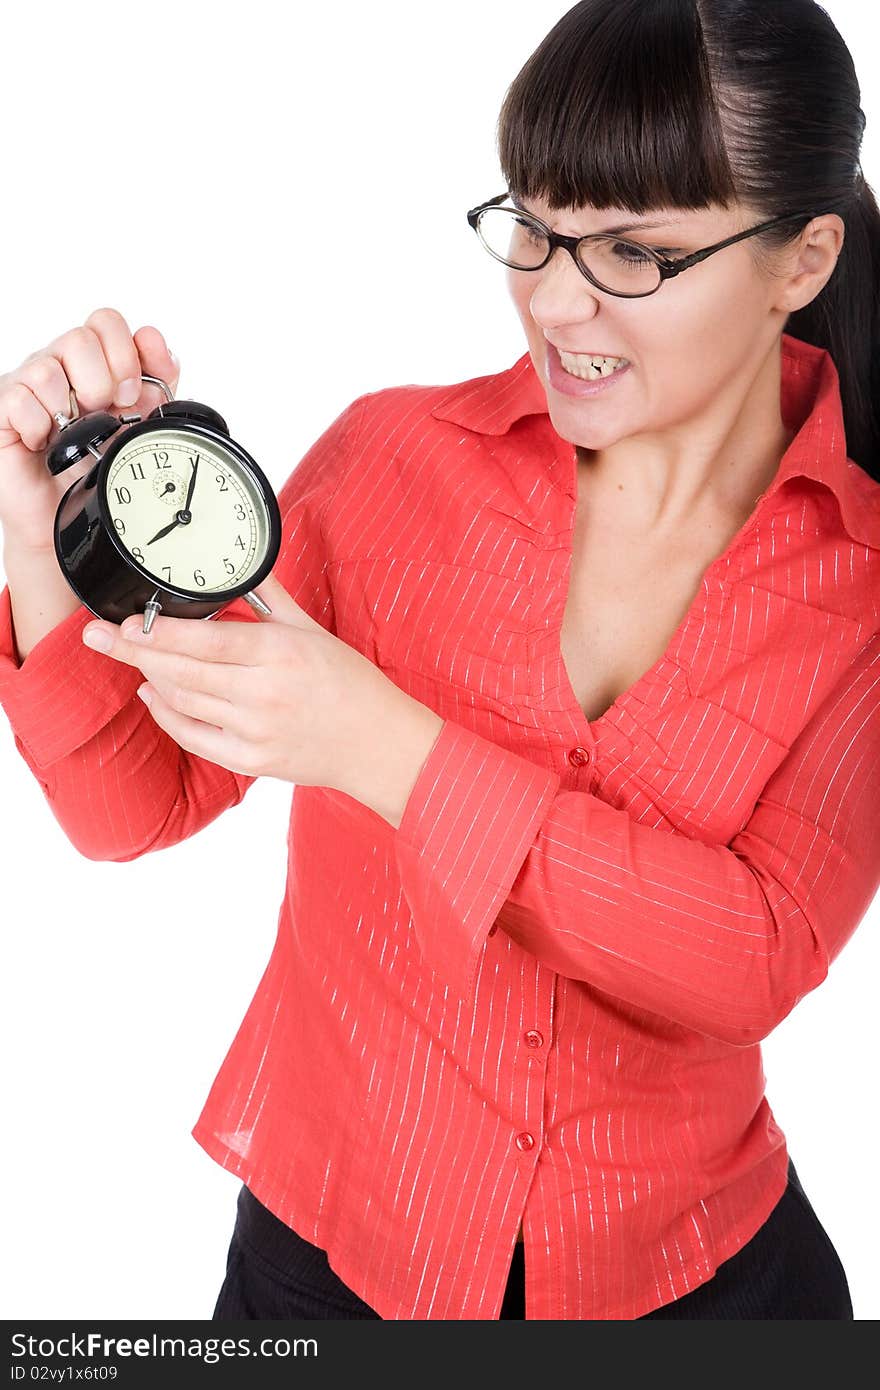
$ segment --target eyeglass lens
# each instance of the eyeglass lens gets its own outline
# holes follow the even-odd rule
[[[581,243],[577,256],[602,287],[613,293],[636,295],[657,290],[662,280],[657,262],[632,243],[612,236],[598,235]],[[539,226],[512,209],[496,207],[485,209],[478,219],[478,233],[486,248],[494,256],[515,269],[536,269],[548,258],[551,244]]]

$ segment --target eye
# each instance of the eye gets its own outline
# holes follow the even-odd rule
[[[545,238],[543,232],[534,224],[524,219],[516,219],[517,226],[531,244],[536,246],[545,242]]]
[[[632,265],[643,265],[649,262],[652,258],[630,243],[616,242],[612,248],[613,252],[622,263]],[[670,248],[658,247],[652,248],[658,255],[669,257],[681,251],[681,248]]]
[[[631,244],[623,242],[616,242],[613,246],[613,251],[619,260],[627,264],[642,265],[649,263],[652,258],[638,250],[636,247]]]

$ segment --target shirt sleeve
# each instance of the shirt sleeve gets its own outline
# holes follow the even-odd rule
[[[559,777],[448,720],[414,784],[395,837],[397,862],[420,948],[431,967],[470,1001],[485,938],[499,927],[548,968],[697,1031],[736,1045],[750,1045],[766,1037],[805,995],[821,983],[880,888],[880,637],[874,636],[799,735],[766,785],[748,821],[726,846],[706,844],[674,831],[644,826],[593,793],[559,791]]]
[[[122,862],[177,843],[196,833],[229,807],[239,803],[256,777],[235,773],[184,750],[158,726],[135,693],[143,678],[142,672],[83,646],[80,632],[94,616],[83,604],[41,639],[20,664],[15,642],[8,583],[0,594],[0,703],[10,724],[15,747],[39,783],[56,819],[71,843],[87,858]],[[283,540],[273,572],[295,601],[327,629],[336,633],[322,529],[323,515],[342,479],[363,408],[363,396],[347,406],[302,458],[278,495]],[[224,608],[212,621],[261,621],[242,597]]]

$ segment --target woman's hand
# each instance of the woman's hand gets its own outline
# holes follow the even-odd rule
[[[293,601],[279,581],[270,575],[256,590],[273,611],[258,622],[204,621],[159,616],[144,636],[140,614],[129,618],[120,626],[102,620],[87,624],[82,635],[103,633],[109,642],[106,655],[140,669],[148,680],[139,690],[157,724],[185,750],[237,773],[278,778],[299,784],[332,788],[354,796],[396,826],[419,771],[442,726],[444,720],[397,688],[367,657],[328,632]]]
[[[160,388],[142,381],[143,374],[159,377],[175,394],[181,372],[158,328],[146,325],[132,334],[121,311],[108,307],[96,309],[82,325],[75,326],[29,356],[10,372],[0,375],[0,519],[5,545],[15,550],[53,554],[53,529],[57,506],[66,492],[95,466],[91,454],[56,476],[46,468],[47,449],[57,435],[55,413],[71,414],[75,396],[79,414],[122,409],[145,417],[165,397]]]

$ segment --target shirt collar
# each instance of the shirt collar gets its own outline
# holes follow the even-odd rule
[[[880,487],[860,466],[848,459],[837,369],[828,351],[783,333],[781,356],[781,414],[787,428],[797,430],[765,495],[775,493],[788,479],[803,475],[828,487],[837,499],[844,526],[852,539],[880,550]],[[527,350],[511,367],[501,372],[460,382],[443,394],[431,410],[433,416],[479,433],[496,436],[505,435],[516,421],[529,414],[549,416],[545,391]]]

